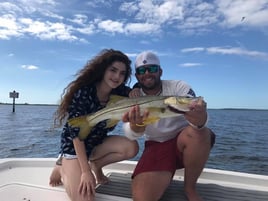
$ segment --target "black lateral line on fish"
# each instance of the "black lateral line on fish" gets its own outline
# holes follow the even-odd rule
[[[125,108],[130,108],[136,105],[140,105],[138,106],[142,105],[152,102],[166,99],[168,97],[163,97],[162,99],[152,100],[145,100],[145,101],[140,103],[136,102],[135,104],[135,102],[131,104],[123,106],[122,105],[118,105],[118,107],[116,104],[116,108],[105,108],[105,111],[101,111],[101,109],[99,112],[95,113],[97,115],[93,118],[97,118],[97,117],[106,113],[112,112],[118,110],[127,109]]]
[[[179,110],[173,107],[168,105],[167,107],[171,110],[170,111],[174,112],[175,113],[184,114],[187,112]]]
[[[152,102],[156,101],[156,102],[160,100],[163,100],[169,97],[164,95],[162,99],[152,100],[145,100],[142,102],[141,103],[135,102],[131,104],[127,105],[119,105],[114,108],[105,108],[105,110],[104,111],[100,111],[94,114],[96,115],[92,118],[94,119],[97,118],[97,117],[105,114],[106,113],[112,112],[118,110],[124,110],[124,109],[132,107],[136,105],[142,105]],[[167,108],[171,111],[175,113],[181,114],[185,114],[185,112],[183,111],[181,111],[167,104],[166,103]],[[165,108],[160,108],[163,113],[163,109],[164,109],[165,112]],[[106,120],[109,119],[108,117]]]

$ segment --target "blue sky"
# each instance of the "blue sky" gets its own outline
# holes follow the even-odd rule
[[[134,63],[135,56],[142,51],[147,50],[153,51],[159,55],[164,72],[162,78],[167,79],[185,80],[190,84],[198,95],[204,97],[208,104],[208,108],[239,108],[268,109],[268,0],[211,0],[207,1],[195,0],[141,0],[137,1],[101,0],[69,0],[14,0],[10,1],[0,0],[0,103],[13,103],[8,93],[14,90],[20,93],[16,103],[33,103],[55,104],[59,103],[61,93],[68,83],[74,79],[74,74],[83,67],[86,62],[104,48],[111,48],[120,50],[127,54]],[[132,86],[136,81],[134,76],[130,85]]]

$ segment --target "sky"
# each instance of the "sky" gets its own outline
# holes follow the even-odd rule
[[[159,56],[163,73],[162,79],[183,80],[190,84],[198,96],[203,96],[209,108],[235,108],[268,109],[268,0],[132,0],[12,0],[8,1],[0,0],[0,103],[12,103],[13,99],[8,94],[14,90],[20,94],[15,103],[44,104],[58,104],[63,90],[71,81],[75,79],[74,75],[93,57],[104,49],[117,49],[127,54],[132,61],[133,70],[135,58],[140,52],[147,50],[153,51]],[[133,74],[130,87],[137,81]]]

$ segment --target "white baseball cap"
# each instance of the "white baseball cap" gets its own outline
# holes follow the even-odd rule
[[[149,51],[147,51],[140,53],[136,58],[135,64],[135,68],[136,68],[147,65],[156,65],[160,66],[160,61],[158,57],[154,53]]]

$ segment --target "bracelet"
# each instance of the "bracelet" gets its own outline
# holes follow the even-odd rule
[[[199,126],[197,126],[188,121],[188,124],[193,128],[197,130],[201,130],[201,129],[205,128],[208,122],[208,115],[206,121],[203,125]]]
[[[128,122],[123,124],[123,129],[126,137],[131,140],[136,140],[144,134],[144,132],[137,132],[133,131],[130,127],[130,123]]]
[[[138,123],[134,124],[139,127],[144,127],[146,125],[142,122],[141,124],[136,124]]]
[[[193,124],[188,121],[188,124],[193,128],[197,130],[199,130],[203,129],[206,125],[206,122],[204,125],[198,126],[197,126]]]

